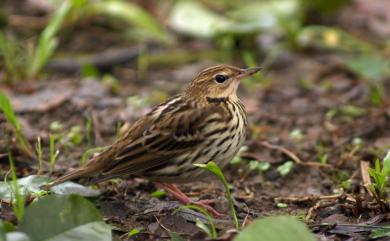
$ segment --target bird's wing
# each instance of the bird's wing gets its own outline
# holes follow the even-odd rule
[[[204,107],[190,108],[184,106],[181,108],[177,108],[149,119],[142,124],[143,131],[137,133],[142,133],[132,140],[128,145],[118,148],[116,158],[110,164],[106,166],[105,170],[102,174],[106,177],[116,177],[126,175],[139,174],[144,172],[151,168],[165,164],[169,165],[173,158],[183,154],[193,148],[197,148],[204,140],[204,130],[205,125],[209,124],[211,120],[216,121],[225,119],[225,109],[219,105],[213,105]]]

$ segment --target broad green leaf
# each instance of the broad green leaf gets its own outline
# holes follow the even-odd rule
[[[84,197],[94,197],[100,195],[100,191],[93,189],[90,188],[77,183],[68,181],[68,182],[63,183],[55,186],[50,189],[53,193],[60,195],[77,194]]]
[[[98,222],[93,222],[79,226],[51,238],[47,239],[47,241],[92,241],[90,240],[97,241],[108,241],[112,240],[111,231],[111,229],[109,225],[102,221],[96,221]]]
[[[6,233],[6,237],[5,241],[31,241],[31,240],[25,233],[16,231],[14,232],[12,232]]]
[[[76,195],[60,196],[49,195],[51,196],[46,196],[27,207],[24,217],[19,226],[19,230],[25,233],[30,237],[31,241],[61,241],[80,240],[85,241],[89,240],[100,241],[106,241],[111,240],[111,230],[109,225],[105,224],[99,212],[92,203],[82,197]]]
[[[228,13],[229,18],[230,17],[238,23],[234,28],[242,32],[239,28],[245,29],[247,31],[260,31],[270,30],[274,31],[280,28],[284,19],[297,19],[298,12],[299,8],[299,0],[279,0],[277,1],[257,1],[249,2],[238,7],[232,11]]]
[[[350,70],[368,80],[375,81],[379,81],[390,76],[390,60],[386,59],[379,55],[362,55],[362,56],[351,58],[346,61],[346,65]]]
[[[270,217],[259,219],[255,221],[247,227],[239,234],[232,240],[237,241],[250,241],[254,240],[259,241],[314,241],[316,240],[314,236],[308,229],[305,224],[297,220],[296,218],[288,216],[276,216],[274,217]]]
[[[226,18],[211,11],[205,7],[198,1],[189,1],[177,1],[171,11],[169,18],[169,23],[170,27],[179,32],[185,34],[197,37],[205,38],[209,38],[213,37],[217,34],[222,32],[233,26],[234,22]]]
[[[26,196],[27,194],[31,194],[36,196],[40,196],[45,193],[40,187],[49,182],[50,178],[46,176],[31,175],[26,177],[20,178],[18,180],[18,185],[22,196]],[[100,192],[79,184],[72,182],[66,182],[61,184],[60,184],[51,188],[51,191],[56,194],[62,195],[71,194],[78,194],[82,196],[91,197],[96,196],[100,194]],[[12,197],[12,190],[10,181],[5,182],[0,182],[0,200],[7,202],[10,202]]]

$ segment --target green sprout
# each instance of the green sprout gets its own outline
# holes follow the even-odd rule
[[[211,172],[223,183],[228,201],[229,206],[231,210],[232,216],[233,217],[236,229],[240,228],[239,227],[238,219],[236,213],[236,211],[234,205],[232,196],[230,192],[229,185],[226,179],[221,170],[217,165],[217,164],[211,161],[206,164],[193,164],[196,166],[209,171]]]
[[[292,161],[288,161],[278,167],[277,170],[280,174],[281,176],[285,176],[289,173],[290,173],[294,165],[294,162]]]
[[[373,183],[368,186],[368,188],[371,192],[376,200],[379,204],[384,204],[389,192],[387,185],[390,174],[390,150],[389,150],[382,163],[382,168],[379,160],[378,158],[375,162],[375,168],[370,168],[369,170],[369,174],[373,180]]]
[[[196,221],[196,226],[206,233],[211,239],[213,239],[217,238],[217,234],[215,225],[214,224],[214,220],[210,214],[203,208],[197,205],[191,204],[187,204],[189,205],[184,205],[178,208],[176,211],[181,211],[185,208],[192,209],[201,213],[206,216],[209,224],[210,228],[208,227],[202,222],[198,219]]]
[[[157,190],[151,193],[151,196],[157,198],[163,197],[167,194],[166,193],[164,190],[159,190],[161,189]]]
[[[253,170],[257,170],[261,173],[268,170],[271,166],[270,163],[266,162],[264,162],[256,160],[253,160],[249,162],[249,169],[253,171]]]
[[[42,173],[43,165],[43,154],[41,141],[40,137],[37,138],[36,151],[38,156],[37,157],[39,165],[38,171],[38,175]]]
[[[129,238],[135,236],[141,232],[142,230],[142,228],[133,228],[133,229],[129,231],[127,237]]]
[[[9,158],[10,170],[12,178],[12,188],[13,194],[12,207],[15,215],[18,221],[19,221],[23,218],[24,214],[25,201],[25,197],[22,194],[19,188],[18,180],[16,174],[14,162],[11,153],[8,154]]]
[[[8,98],[4,93],[0,92],[0,110],[3,112],[8,123],[14,128],[16,136],[16,140],[17,144],[21,149],[24,152],[29,156],[31,157],[35,157],[35,153],[33,152],[32,148],[26,139],[24,135],[20,124],[16,116],[12,106],[9,99]]]
[[[54,167],[56,163],[59,152],[59,151],[56,147],[55,142],[56,144],[57,136],[52,134],[49,137],[49,144],[50,166],[50,172],[51,174],[54,170]]]
[[[85,129],[86,127],[85,133],[86,131],[86,139],[88,146],[91,145],[91,141],[92,125],[93,125],[92,118],[90,117],[87,118],[86,126]]]
[[[39,37],[38,42],[33,45],[19,43],[12,38],[0,33],[0,54],[3,58],[5,63],[5,69],[8,75],[7,80],[21,80],[26,78],[31,79],[35,78],[42,70],[53,54],[58,44],[56,36],[59,31],[61,26],[72,7],[72,4],[77,1],[64,1],[63,3],[54,14],[50,21]]]
[[[42,69],[46,64],[51,56],[52,56],[58,44],[58,42],[55,35],[59,32],[60,28],[66,17],[70,11],[72,6],[72,1],[64,1],[63,3],[54,14],[53,18],[51,19],[49,23],[46,27],[41,34],[36,47],[34,50],[30,67],[29,65],[27,76],[30,78],[34,78]]]

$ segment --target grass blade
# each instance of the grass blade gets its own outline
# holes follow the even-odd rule
[[[0,109],[4,114],[8,123],[12,125],[15,131],[17,144],[21,149],[23,151],[29,156],[31,157],[35,157],[35,153],[33,152],[32,148],[26,139],[24,135],[20,124],[16,116],[9,99],[4,93],[0,92]]]
[[[53,17],[49,23],[40,36],[38,43],[33,55],[28,73],[28,78],[34,78],[44,66],[52,55],[54,51],[57,46],[57,41],[55,37],[59,30],[66,17],[70,11],[72,6],[71,1],[64,1],[60,7],[55,13]]]
[[[231,210],[232,216],[233,217],[236,229],[240,228],[239,227],[238,219],[236,213],[236,209],[235,211],[233,200],[230,192],[229,185],[220,168],[213,162],[209,162],[206,164],[193,164],[196,166],[202,168],[211,172],[220,179],[221,182],[223,183],[228,200],[229,206]]]
[[[14,163],[11,153],[8,154],[9,158],[10,170],[12,178],[12,190],[13,194],[12,203],[12,207],[15,215],[18,221],[19,221],[23,218],[24,214],[25,201],[25,197],[21,194],[19,187],[18,180],[16,174]]]

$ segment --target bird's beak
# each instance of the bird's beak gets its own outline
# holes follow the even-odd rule
[[[263,69],[260,67],[252,67],[254,68],[241,69],[240,73],[237,75],[237,79],[242,79],[248,76],[250,76],[258,72],[259,71]]]

